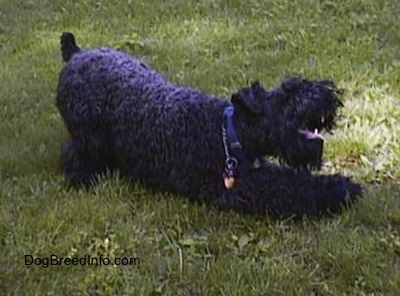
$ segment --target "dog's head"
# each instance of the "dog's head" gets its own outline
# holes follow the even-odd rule
[[[315,81],[294,77],[286,80],[278,88],[271,90],[266,90],[257,82],[252,83],[250,87],[242,89],[232,96],[232,101],[238,114],[236,123],[242,138],[244,151],[252,158],[268,155],[277,156],[289,165],[297,168],[316,169],[321,167],[324,140],[321,134],[322,131],[331,131],[335,125],[337,109],[343,105],[339,97],[340,93],[333,82],[327,80]]]

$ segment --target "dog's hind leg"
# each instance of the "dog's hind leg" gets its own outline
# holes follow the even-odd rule
[[[70,139],[64,146],[62,153],[61,164],[61,168],[69,180],[71,186],[90,186],[97,176],[104,174],[108,169],[113,170],[112,151],[113,136],[111,131],[108,113],[103,99],[104,89],[101,85],[94,89],[87,86],[84,80],[79,75],[63,79],[58,88],[58,92],[56,102],[58,108],[70,135]],[[72,75],[77,75],[74,71]]]
[[[74,130],[74,136],[65,143],[62,151],[61,160],[61,169],[65,174],[71,186],[80,186],[89,187],[96,179],[98,177],[114,169],[114,164],[110,147],[111,137],[107,137],[107,132],[97,125],[90,128],[90,125],[86,124],[80,124],[78,128]]]
[[[99,159],[89,152],[87,148],[81,146],[78,141],[73,139],[69,139],[64,145],[62,150],[61,159],[61,169],[67,177],[70,186],[77,187],[82,186],[88,188],[96,179],[96,177],[100,175],[106,171],[106,167],[104,163]]]

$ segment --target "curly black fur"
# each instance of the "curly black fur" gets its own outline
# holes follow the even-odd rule
[[[331,81],[311,81],[299,78],[290,78],[275,89],[269,91],[256,82],[234,94],[230,101],[212,96],[195,89],[177,86],[142,62],[124,53],[104,48],[87,51],[79,49],[71,33],[63,33],[61,40],[63,61],[68,61],[60,74],[57,92],[57,105],[71,137],[63,147],[61,166],[72,186],[89,186],[97,176],[108,170],[118,170],[122,176],[141,181],[153,188],[180,194],[192,200],[218,204],[223,208],[232,208],[258,213],[268,213],[279,216],[298,215],[318,216],[322,213],[335,212],[361,194],[361,188],[343,176],[314,177],[305,170],[320,167],[323,149],[323,139],[314,130],[331,130],[334,126],[337,109],[343,105],[339,98],[340,92]],[[238,138],[243,148],[242,168],[233,189],[225,189],[221,174],[224,170],[225,156],[221,133],[224,110],[231,105],[235,107],[234,123]],[[303,170],[296,170],[267,164],[257,169],[251,169],[253,162],[266,155],[276,155],[289,165]]]
[[[226,190],[218,200],[218,205],[223,209],[232,209],[242,211],[248,213],[267,214],[273,217],[285,218],[290,216],[299,218],[303,216],[318,217],[328,213],[339,213],[343,207],[349,207],[362,192],[360,185],[354,183],[350,179],[340,175],[329,175],[313,176],[309,173],[304,171],[296,171],[290,168],[277,166],[270,164],[265,164],[260,168],[252,171],[244,177],[238,180],[238,184],[231,190]]]

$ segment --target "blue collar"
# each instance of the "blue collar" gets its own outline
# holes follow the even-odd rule
[[[233,149],[242,148],[237,136],[234,126],[233,122],[233,118],[235,110],[233,106],[229,106],[224,110],[223,119],[224,119],[223,126],[226,130],[226,135],[227,143],[230,149]]]
[[[233,187],[236,175],[237,175],[237,169],[239,165],[239,160],[243,154],[242,147],[238,139],[237,134],[234,127],[233,119],[235,110],[233,106],[229,106],[225,108],[223,115],[222,132],[222,138],[224,147],[225,157],[225,165],[223,175],[225,185],[228,190]]]

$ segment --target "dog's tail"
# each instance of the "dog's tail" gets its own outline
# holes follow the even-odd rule
[[[63,32],[60,38],[62,58],[64,62],[67,62],[71,59],[73,55],[81,50],[77,45],[75,41],[75,38],[73,34],[69,32]]]

